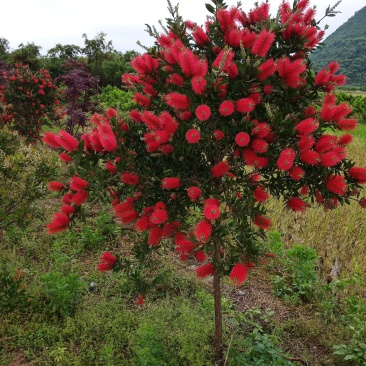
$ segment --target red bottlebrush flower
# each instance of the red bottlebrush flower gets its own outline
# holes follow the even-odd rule
[[[219,111],[220,115],[225,116],[229,116],[234,113],[235,109],[235,105],[232,101],[228,100],[226,101],[225,101],[220,104]]]
[[[261,64],[258,68],[259,73],[257,77],[258,79],[262,81],[264,80],[273,74],[274,74],[277,68],[274,59],[271,58]],[[271,87],[273,91],[273,87],[269,85],[268,86]],[[268,93],[268,89],[267,87],[267,91]],[[266,91],[265,94],[267,94]]]
[[[364,198],[362,198],[359,202],[359,203],[362,208],[366,208],[366,197]]]
[[[331,174],[325,183],[326,187],[329,191],[338,195],[343,195],[345,194],[347,190],[347,186],[344,177],[339,175]]]
[[[207,82],[204,77],[200,76],[196,76],[198,77],[193,77],[191,82],[193,91],[198,95],[202,95],[204,94],[207,83]]]
[[[322,135],[315,144],[314,149],[319,153],[324,153],[337,147],[337,144],[338,140],[336,136],[330,135]]]
[[[117,148],[117,141],[112,131],[108,132],[110,133],[101,134],[99,137],[100,142],[103,147],[105,151],[112,152],[116,150]]]
[[[202,278],[206,278],[204,277],[210,276],[214,274],[215,270],[212,264],[213,263],[207,263],[209,264],[202,265],[198,267],[197,267],[196,271],[197,277]]]
[[[215,139],[218,140],[222,140],[220,139],[224,138],[224,133],[220,130],[215,130],[213,134]]]
[[[42,140],[44,143],[54,148],[56,148],[60,147],[60,143],[59,143],[57,135],[51,132],[46,132],[43,137]]]
[[[273,94],[273,91],[274,89],[272,85],[265,85],[263,88],[263,90],[264,94],[269,95]]]
[[[255,102],[253,99],[249,98],[243,98],[236,101],[236,110],[241,113],[248,113],[252,112],[255,108],[256,103]]]
[[[265,123],[258,123],[253,128],[251,132],[254,135],[258,138],[261,139],[266,138],[271,131],[269,124]]]
[[[196,108],[196,112],[195,113],[197,118],[201,121],[205,121],[210,118],[211,114],[211,111],[209,106],[205,105],[201,105]]]
[[[79,206],[82,205],[89,196],[89,193],[84,190],[79,190],[81,191],[77,191],[71,198],[71,200],[75,205]]]
[[[363,184],[366,183],[366,168],[358,167],[351,167],[348,172],[349,176],[357,181],[357,183]]]
[[[265,253],[264,255],[269,258],[274,258],[277,256],[273,253]]]
[[[303,135],[309,135],[315,131],[316,131],[319,126],[319,125],[318,121],[317,121],[312,118],[308,118],[298,123],[295,128],[296,131]]]
[[[299,191],[300,194],[304,196],[308,195],[309,193],[309,187],[306,185],[304,185]]]
[[[260,57],[265,57],[271,46],[274,41],[275,37],[274,33],[270,32],[269,32],[265,29],[263,29],[254,42],[252,49],[252,53],[259,56]]]
[[[74,213],[75,211],[75,207],[73,206],[67,205],[63,205],[61,208],[61,212],[69,216],[70,215]]]
[[[151,225],[151,224],[149,220],[148,216],[144,215],[137,220],[135,226],[135,230],[142,232],[146,231]]]
[[[72,200],[71,199],[73,195],[73,193],[68,193],[64,195],[62,199],[62,203],[67,204],[65,205],[70,205],[72,204]]]
[[[296,154],[296,152],[291,148],[285,148],[280,154],[278,159],[277,162],[277,167],[281,170],[285,171],[290,170],[293,166],[294,161]]]
[[[142,107],[149,108],[151,104],[151,99],[148,97],[140,93],[136,92],[134,94],[133,101],[142,106]]]
[[[161,185],[163,189],[175,189],[180,187],[181,183],[181,182],[180,178],[172,177],[168,177],[163,179]]]
[[[62,213],[55,213],[53,217],[53,218],[52,222],[46,225],[48,229],[48,233],[53,234],[67,229],[69,222],[69,218],[66,214]]]
[[[204,262],[207,258],[207,257],[204,251],[202,250],[200,250],[196,252],[195,255],[198,262]]]
[[[204,206],[213,204],[214,205],[218,206],[220,205],[220,201],[218,199],[214,198],[210,197],[212,198],[208,198],[204,200],[203,204]]]
[[[143,295],[139,294],[137,298],[137,305],[141,306],[142,305],[144,304],[144,299]]]
[[[196,239],[200,242],[207,242],[211,235],[212,229],[212,224],[208,221],[204,219],[205,220],[201,220],[198,224],[195,231],[195,235]]]
[[[307,164],[310,165],[316,165],[318,164],[320,160],[320,156],[316,151],[312,150],[303,150],[300,155],[300,160],[301,160]]]
[[[61,147],[68,151],[77,150],[78,146],[78,141],[72,136],[67,132],[63,130],[60,130],[57,137],[57,141]]]
[[[139,182],[139,176],[136,174],[127,172],[123,172],[121,175],[120,180],[124,183],[130,185],[134,185],[134,186],[138,184]]]
[[[105,263],[113,267],[114,266],[117,264],[117,260],[116,256],[115,256],[109,252],[105,252],[101,255],[100,259],[102,263]]]
[[[289,175],[293,180],[298,181],[305,177],[305,170],[298,166],[293,166],[288,172]]]
[[[150,231],[148,239],[148,245],[155,247],[156,246],[159,244],[162,238],[163,234],[163,229],[157,226],[157,227],[152,228]]]
[[[88,187],[88,182],[81,178],[76,176],[73,176],[69,185],[70,190],[79,191],[83,190]]]
[[[204,208],[203,213],[205,218],[208,220],[212,221],[217,219],[220,215],[220,207],[214,204],[208,204],[210,205],[205,205]]]
[[[255,139],[251,142],[250,147],[257,153],[264,153],[268,151],[269,146],[268,142],[262,139]]]
[[[115,109],[111,108],[110,108],[106,111],[106,115],[109,119],[114,118],[118,117],[117,116],[117,113]]]
[[[337,122],[337,127],[341,130],[351,131],[355,129],[357,126],[357,120],[355,119],[344,119]]]
[[[65,187],[63,183],[56,181],[51,181],[50,180],[48,189],[52,191],[62,191]]]
[[[182,86],[184,85],[184,81],[183,77],[176,73],[172,74],[166,81],[167,84],[173,84],[178,86]]]
[[[344,134],[346,135],[341,136],[338,141],[340,145],[345,146],[349,144],[353,141],[353,136],[349,134]]]
[[[227,162],[228,161],[222,161],[215,165],[211,170],[212,175],[216,178],[218,178],[222,176],[227,173],[230,169],[230,167]]]
[[[243,147],[248,145],[250,141],[250,137],[248,133],[244,132],[241,132],[237,134],[235,138],[235,141],[238,146]]]
[[[291,210],[303,212],[307,208],[307,204],[303,200],[298,197],[294,197],[288,200],[286,205],[287,207],[293,209]]]
[[[185,136],[186,140],[190,143],[192,144],[197,143],[200,139],[201,138],[200,133],[197,129],[191,129],[189,130],[188,130]]]
[[[269,196],[262,188],[258,186],[253,192],[253,195],[256,201],[260,202],[264,202],[264,201],[268,200]]]
[[[201,27],[196,27],[195,31],[192,34],[192,35],[195,40],[197,44],[202,46],[210,42],[210,40],[208,36]]]
[[[332,150],[333,151],[330,151],[321,155],[320,158],[320,165],[326,167],[331,167],[337,165],[342,159],[342,158],[337,152]]]
[[[166,210],[160,209],[158,210],[154,210],[152,214],[149,217],[149,221],[154,224],[157,225],[162,224],[168,220],[168,214]]]
[[[256,215],[254,218],[254,224],[261,228],[265,230],[269,230],[272,224],[270,220],[264,216],[262,215]]]
[[[106,161],[105,167],[109,172],[111,174],[115,174],[117,170],[116,166],[113,162],[109,161],[107,163]]]
[[[310,150],[313,146],[315,142],[315,138],[313,136],[309,135],[302,135],[299,141],[298,142],[298,146],[301,151],[308,150]]]
[[[174,151],[174,147],[171,144],[167,144],[163,146],[162,145],[161,150],[162,154],[168,154]]]
[[[109,264],[105,263],[99,263],[97,267],[98,271],[103,272],[109,271],[113,269],[112,268]]]
[[[60,153],[59,155],[59,159],[66,162],[67,163],[71,162],[72,159],[71,156],[70,156],[65,153]]]
[[[190,198],[194,201],[196,200],[200,197],[201,193],[201,189],[197,187],[191,186],[193,187],[188,188],[187,193]]]
[[[230,273],[230,276],[229,276],[233,284],[237,285],[241,285],[246,279],[248,274],[249,267],[248,264],[246,264],[238,263],[234,265]]]
[[[130,111],[129,116],[130,117],[132,121],[139,123],[143,122],[142,121],[142,114],[137,111],[137,110],[134,109]]]
[[[189,100],[187,96],[179,93],[173,92],[164,96],[164,100],[166,104],[173,108],[175,108],[179,110],[186,110],[188,109],[190,104]]]

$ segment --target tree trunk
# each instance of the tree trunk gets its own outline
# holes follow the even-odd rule
[[[213,293],[214,297],[215,319],[215,337],[214,341],[215,353],[215,361],[218,366],[222,366],[224,363],[223,357],[222,336],[222,318],[221,295],[221,276],[219,272],[215,271],[213,278]],[[215,247],[215,258],[217,267],[220,263],[220,256],[221,248],[218,240]]]

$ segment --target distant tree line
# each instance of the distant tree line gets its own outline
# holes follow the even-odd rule
[[[132,72],[130,62],[138,53],[132,50],[124,53],[115,50],[111,41],[106,39],[106,34],[101,32],[91,39],[84,33],[82,36],[84,40],[84,48],[73,44],[65,45],[58,43],[43,56],[40,53],[41,47],[34,43],[20,44],[17,49],[11,50],[7,39],[0,37],[0,72],[10,68],[18,63],[29,65],[30,70],[35,71],[42,69],[47,69],[54,80],[67,72],[65,68],[66,63],[70,58],[82,63],[85,65],[85,69],[98,79],[98,84],[99,88],[109,85],[121,88],[121,74]]]

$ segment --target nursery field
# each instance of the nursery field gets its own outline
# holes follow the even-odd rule
[[[210,279],[198,280],[194,274],[195,262],[181,262],[171,251],[152,258],[155,264],[132,281],[120,273],[107,274],[96,271],[101,251],[108,250],[128,257],[131,244],[136,240],[132,231],[124,230],[114,221],[111,213],[102,206],[89,212],[84,223],[76,225],[71,231],[50,236],[44,227],[58,203],[49,192],[45,197],[37,201],[31,223],[25,228],[14,226],[1,232],[0,255],[1,300],[0,365],[213,365],[214,351],[212,347],[213,313]],[[365,297],[366,229],[364,223],[364,212],[356,203],[330,211],[319,208],[310,209],[303,213],[292,213],[279,202],[272,200],[270,212],[274,223],[268,242],[269,248],[277,257],[254,268],[247,282],[238,288],[226,283],[223,291],[225,359],[228,365],[352,365],[352,359],[365,361],[364,327],[366,310]],[[355,140],[349,148],[350,154],[358,164],[366,164],[366,127],[362,125],[354,132]],[[47,160],[56,161],[54,152],[37,144],[34,149],[40,149]],[[144,290],[144,304],[138,304],[137,294]],[[61,178],[59,169],[52,179]]]

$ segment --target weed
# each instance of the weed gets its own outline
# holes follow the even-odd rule
[[[87,286],[82,282],[77,274],[70,274],[66,276],[58,272],[50,272],[42,276],[42,295],[45,305],[46,311],[51,314],[55,314],[60,317],[64,317],[71,314],[75,311],[76,306],[81,299],[81,297]]]

